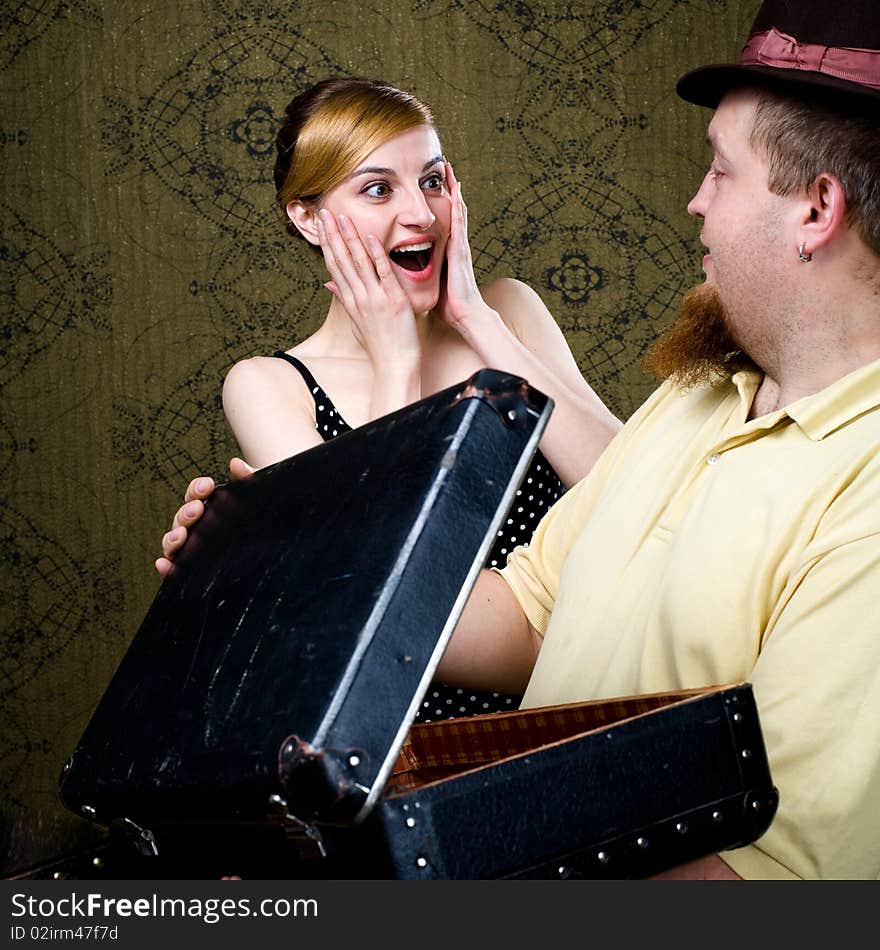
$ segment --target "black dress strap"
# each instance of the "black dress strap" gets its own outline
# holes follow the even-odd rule
[[[310,392],[314,395],[316,391],[321,389],[307,367],[297,358],[290,354],[283,351],[275,351],[272,356],[285,360],[295,367],[308,385]]]
[[[328,395],[316,381],[306,366],[297,358],[283,351],[276,351],[272,356],[283,359],[289,363],[298,371],[308,387],[313,399],[315,408],[315,425],[318,432],[325,441],[351,430],[351,426],[345,421],[333,404]]]

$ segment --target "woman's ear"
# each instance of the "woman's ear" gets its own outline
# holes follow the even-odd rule
[[[318,246],[320,242],[317,226],[317,209],[311,210],[298,201],[291,201],[286,206],[287,216],[297,229],[309,243]]]
[[[846,200],[843,188],[838,178],[826,172],[818,176],[807,190],[807,199],[804,213],[800,222],[798,244],[803,243],[807,252],[812,253],[826,245],[846,224]]]

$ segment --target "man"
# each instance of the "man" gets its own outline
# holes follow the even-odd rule
[[[504,571],[482,572],[438,672],[447,683],[526,692],[523,705],[530,706],[745,681],[754,686],[772,773],[780,792],[780,807],[768,831],[754,845],[706,858],[662,876],[708,878],[880,878],[880,627],[876,603],[880,580],[880,17],[871,0],[836,5],[827,0],[766,0],[738,64],[699,68],[680,79],[677,91],[688,101],[716,108],[707,132],[713,161],[688,210],[701,221],[705,283],[687,296],[681,318],[648,354],[647,366],[668,379],[630,419],[585,480],[570,490],[543,519],[528,549],[516,549]],[[179,547],[193,518],[182,509],[162,543],[166,559]],[[192,483],[187,500],[204,497],[209,479]]]
[[[678,82],[684,99],[717,107],[708,129],[712,164],[688,210],[701,220],[706,282],[687,298],[682,318],[648,355],[647,364],[670,378],[632,417],[585,480],[568,492],[544,518],[528,549],[518,548],[502,572],[482,575],[441,667],[442,678],[473,686],[526,687],[524,707],[738,681],[752,682],[780,805],[771,827],[755,844],[694,863],[668,876],[874,878],[880,876],[880,323],[880,14],[869,0],[839,6],[818,0],[764,2],[738,66],[699,68]]]

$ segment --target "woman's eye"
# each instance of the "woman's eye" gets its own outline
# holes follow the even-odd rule
[[[390,193],[390,187],[385,182],[377,182],[367,186],[363,191],[363,193],[375,198],[382,198],[387,197]]]
[[[442,189],[445,183],[445,177],[439,173],[434,173],[423,180],[422,187],[427,190],[432,190],[436,191]]]

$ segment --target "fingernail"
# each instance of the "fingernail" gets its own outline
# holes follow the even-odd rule
[[[201,504],[198,502],[189,502],[184,508],[184,515],[188,517],[195,517],[201,512]]]
[[[211,489],[211,480],[208,478],[198,478],[195,485],[195,490],[199,492],[209,492]]]
[[[350,225],[348,218],[344,215],[340,214],[337,219],[341,230],[345,233],[349,233]]]

